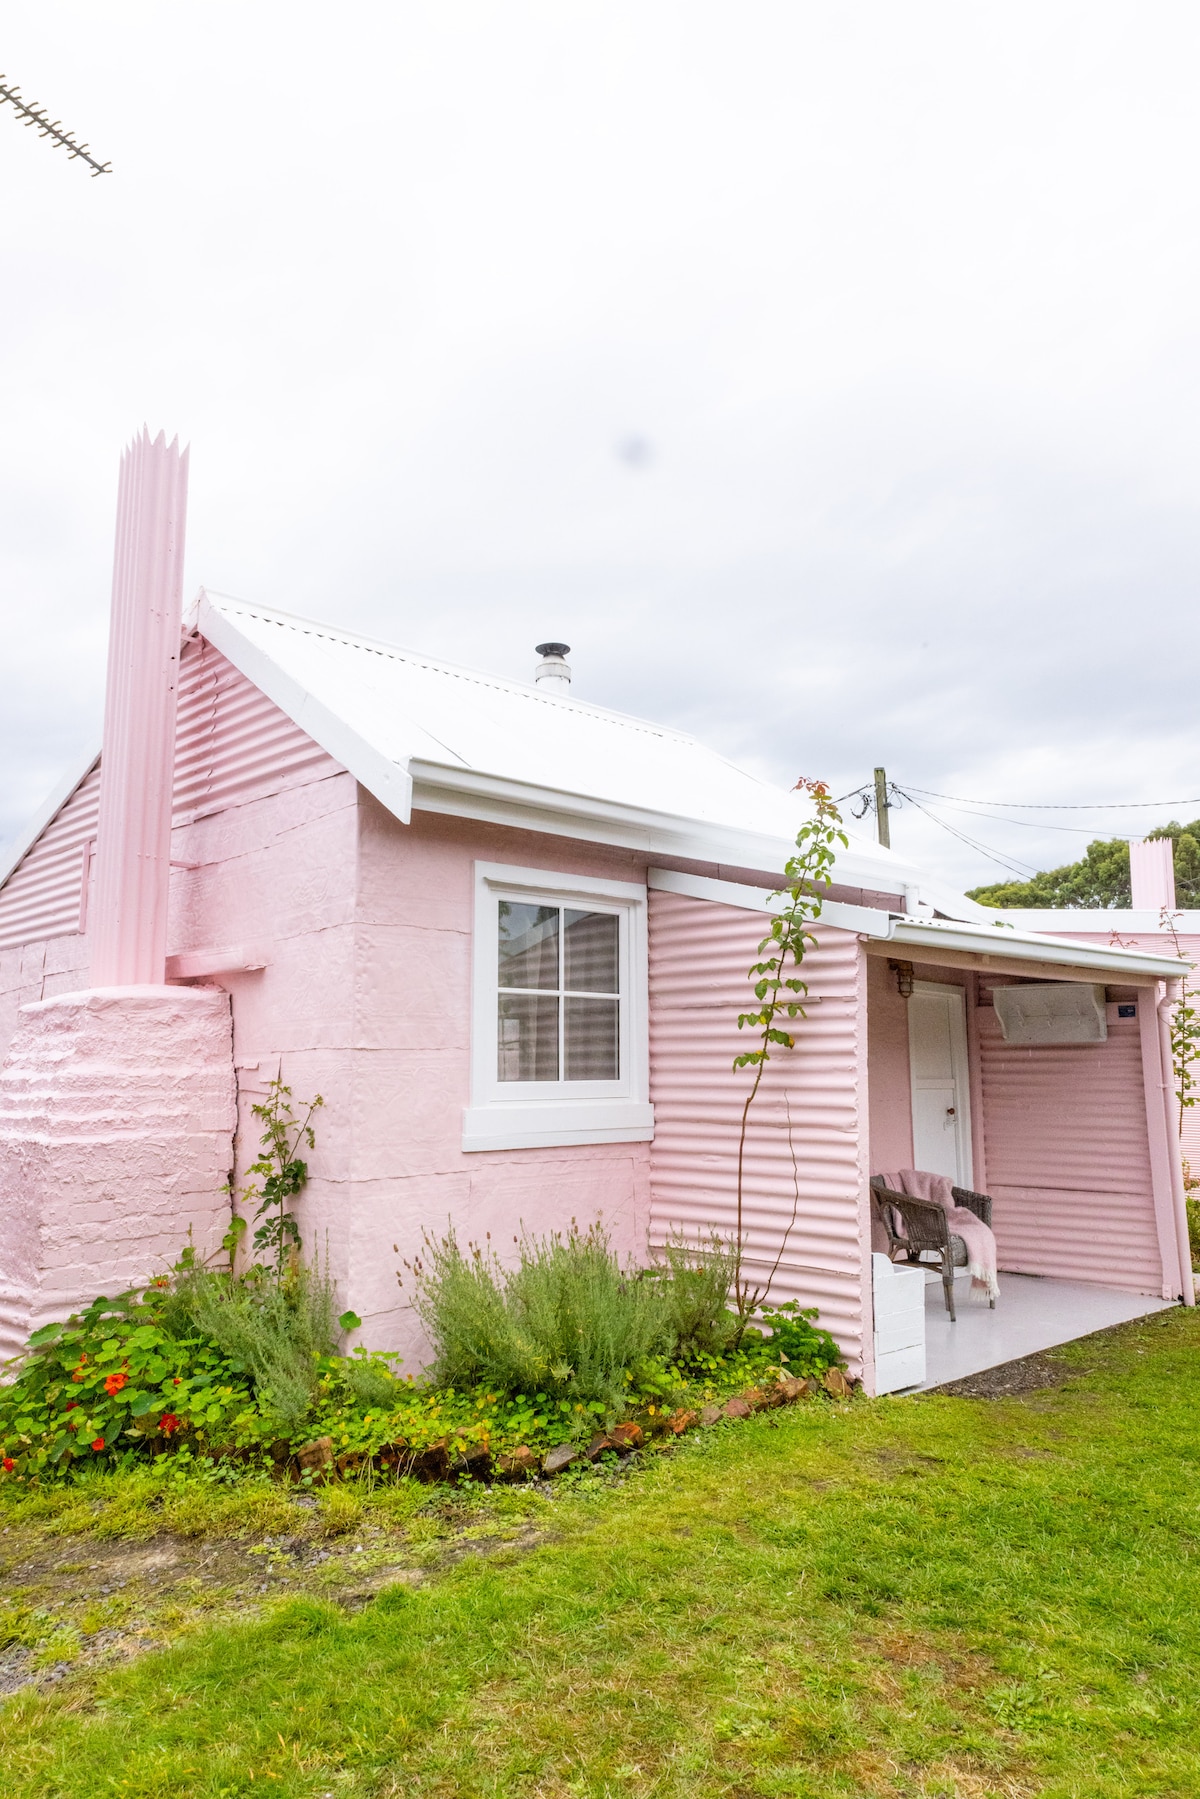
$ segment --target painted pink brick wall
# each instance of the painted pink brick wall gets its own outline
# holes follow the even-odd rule
[[[172,858],[172,873],[168,953],[245,945],[266,952],[263,970],[214,976],[232,995],[239,1094],[238,1167],[243,1172],[254,1154],[258,1128],[248,1109],[279,1068],[301,1099],[321,1091],[326,1099],[301,1214],[307,1243],[324,1255],[347,1300],[366,1318],[369,1341],[402,1348],[412,1367],[426,1351],[395,1273],[419,1249],[422,1231],[454,1223],[464,1236],[487,1233],[506,1244],[520,1222],[537,1232],[605,1213],[623,1255],[643,1254],[648,1206],[648,1146],[636,1144],[463,1155],[461,1113],[468,1094],[470,931],[476,858],[631,879],[644,879],[645,856],[421,814],[402,827],[210,647],[193,639],[184,651]],[[86,962],[86,939],[74,934],[10,949],[0,965],[10,1019],[18,1001],[40,998],[54,981],[75,985]],[[44,855],[45,836],[24,866]]]
[[[849,933],[818,926],[819,946],[804,964],[812,998],[807,1020],[797,1021],[796,1047],[772,1060],[754,1108],[746,1156],[746,1222],[749,1263],[766,1271],[787,1229],[799,1185],[800,1211],[777,1275],[775,1297],[815,1304],[857,1370],[871,1351],[864,1339],[866,1208],[866,973],[860,945]],[[651,1235],[660,1243],[673,1231],[732,1234],[736,1217],[736,1164],[739,1120],[750,1076],[732,1069],[732,1059],[749,1044],[735,1020],[752,995],[746,975],[765,927],[763,914],[656,890],[650,897],[651,1079],[656,1122],[651,1158]]]
[[[419,812],[403,827],[368,795],[360,794],[348,1164],[354,1198],[344,1223],[347,1299],[364,1318],[366,1340],[400,1349],[411,1368],[424,1358],[428,1347],[395,1276],[420,1247],[423,1230],[442,1234],[451,1223],[462,1241],[491,1239],[502,1256],[512,1255],[512,1237],[521,1226],[538,1234],[603,1217],[622,1256],[644,1260],[649,1200],[649,1145],[637,1143],[466,1153],[461,1150],[462,1114],[469,1097],[470,993],[475,861],[486,860],[561,873],[644,880],[645,855]]]
[[[191,1234],[201,1256],[215,1252],[228,1221],[227,1183],[234,1116],[229,1004],[225,994],[164,987],[92,989],[43,1001],[25,1009],[0,1073],[0,1357],[16,1354],[31,1331],[105,1292],[114,1294],[157,1273],[178,1257]]]
[[[982,1005],[978,1014],[988,1181],[1001,1269],[1094,1282],[1138,1292],[1159,1294],[1163,1288],[1163,1262],[1154,1207],[1138,1019],[1118,1019],[1116,1003],[1108,1005],[1108,1041],[1091,1045],[1024,1047],[1004,1042],[993,1006]],[[1138,1005],[1152,1004],[1153,995],[1142,993]]]

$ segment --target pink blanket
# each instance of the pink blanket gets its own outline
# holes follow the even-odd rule
[[[946,1214],[950,1231],[962,1239],[966,1248],[973,1295],[978,1294],[993,1301],[999,1296],[996,1243],[993,1231],[970,1210],[955,1203],[952,1190],[953,1182],[947,1177],[925,1171],[907,1169],[894,1173],[886,1173],[881,1177],[892,1190],[941,1205]]]

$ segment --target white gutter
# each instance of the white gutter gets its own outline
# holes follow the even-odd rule
[[[1164,928],[1161,911],[1149,909],[1059,908],[1006,908],[989,911],[988,917],[1000,919],[1020,931],[1039,933],[1063,933],[1087,938],[1107,934],[1170,935],[1169,929]],[[1169,914],[1170,923],[1178,935],[1200,935],[1200,909],[1177,909]]]
[[[1162,956],[1140,951],[1124,950],[1107,945],[1088,944],[1069,938],[1054,938],[1004,929],[941,921],[920,922],[892,916],[888,931],[871,933],[895,943],[930,948],[938,947],[972,954],[1152,976],[1157,979],[1174,980],[1186,974],[1191,964],[1174,956]]]
[[[656,811],[618,801],[412,757],[413,809],[473,818],[689,859],[780,872],[796,849],[794,836],[740,829],[736,825]],[[893,869],[851,849],[838,852],[836,877],[839,883],[885,894],[921,890],[924,880],[917,866],[898,858]]]

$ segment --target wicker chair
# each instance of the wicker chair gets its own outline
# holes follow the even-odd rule
[[[891,1190],[880,1175],[870,1180],[874,1211],[888,1237],[888,1254],[894,1261],[902,1254],[911,1263],[920,1263],[925,1255],[935,1254],[939,1262],[946,1305],[952,1322],[956,1321],[953,1288],[954,1268],[968,1265],[968,1256],[964,1240],[950,1230],[946,1213],[940,1205]],[[990,1227],[992,1214],[991,1197],[955,1186],[951,1191],[956,1204],[971,1211]],[[994,1308],[994,1298],[988,1302]]]

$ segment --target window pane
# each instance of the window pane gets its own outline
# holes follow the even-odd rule
[[[499,986],[556,990],[559,985],[559,908],[500,900],[499,905]]]
[[[558,1080],[558,997],[509,994],[499,997],[498,1044],[498,1080],[503,1081],[554,1081]]]
[[[616,1080],[619,1076],[618,1021],[618,1004],[617,1000],[569,998],[565,998],[565,1076],[567,1080]]]
[[[615,914],[569,910],[565,914],[565,988],[572,991],[615,993],[619,991],[618,968],[619,921]]]

